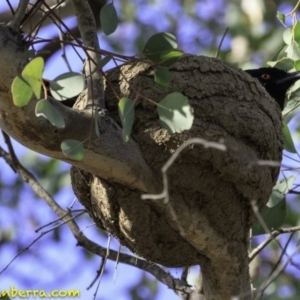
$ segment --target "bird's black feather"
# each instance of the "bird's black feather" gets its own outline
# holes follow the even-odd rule
[[[286,71],[276,68],[260,68],[258,69],[244,70],[249,74],[260,82],[269,94],[279,105],[283,111],[286,94],[288,90],[296,81],[300,79],[300,72],[287,73]]]

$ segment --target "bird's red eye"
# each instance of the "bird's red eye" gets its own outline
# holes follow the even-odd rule
[[[260,76],[262,77],[261,78],[265,80],[268,80],[272,77],[268,74],[264,74]]]

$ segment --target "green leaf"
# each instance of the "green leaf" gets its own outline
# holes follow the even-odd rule
[[[41,116],[47,119],[55,126],[59,128],[64,128],[65,126],[65,122],[63,117],[59,111],[51,104],[51,102],[45,99],[42,99],[36,104],[35,113],[37,117]]]
[[[160,121],[163,127],[168,130],[169,133],[179,133],[185,130],[190,129],[193,123],[194,116],[193,114],[193,110],[189,104],[187,98],[180,93],[176,92],[168,95],[158,104],[158,110]]]
[[[287,178],[284,178],[277,182],[275,186],[273,188],[272,194],[267,204],[268,207],[273,207],[276,205],[285,198],[286,194],[288,193],[292,186],[296,178],[294,175]]]
[[[85,81],[83,75],[73,72],[68,72],[63,74],[62,74],[57,77],[52,81],[50,81],[50,90],[53,97],[57,100],[62,101],[76,96],[84,90],[85,86]]]
[[[122,123],[123,129],[123,139],[125,143],[129,140],[133,123],[134,119],[134,103],[131,99],[124,97],[123,96],[119,102],[118,106],[120,118]]]
[[[298,20],[297,22],[293,28],[294,38],[294,39],[297,43],[299,46],[300,42],[300,23]]]
[[[284,145],[284,149],[288,151],[289,152],[293,153],[297,153],[294,143],[292,138],[288,127],[284,119],[282,122],[283,131]]]
[[[277,11],[277,17],[282,24],[285,25],[285,15],[279,11]]]
[[[0,300],[11,300],[8,295],[3,295],[5,296],[0,296]]]
[[[27,64],[22,72],[22,76],[31,87],[37,99],[40,99],[41,95],[42,77],[42,75],[44,67],[44,61],[42,57],[37,57],[33,59]]]
[[[163,65],[168,67],[175,63],[178,59],[180,57],[184,54],[184,52],[180,50],[170,50],[172,51],[168,51],[160,55],[161,63]]]
[[[266,63],[271,67],[274,67],[288,71],[294,68],[294,62],[293,60],[289,58],[285,58],[277,61],[270,61]]]
[[[291,188],[293,183],[297,176],[292,176],[288,178],[285,178],[277,182],[273,189],[271,196],[265,208],[260,212],[268,228],[272,230],[277,229],[282,226],[286,218],[286,202],[285,197]],[[257,235],[266,233],[264,229],[258,221],[256,221],[252,228],[253,235]]]
[[[65,155],[69,158],[73,160],[80,161],[82,160],[84,153],[83,143],[79,141],[71,139],[66,139],[68,140],[64,140],[61,144],[61,148],[64,154]]]
[[[297,71],[299,71],[300,69],[300,60],[298,60],[294,62],[294,66]]]
[[[33,91],[31,87],[28,84],[21,76],[17,76],[13,81],[11,88],[13,97],[13,101],[16,106],[22,107],[28,104],[31,99],[33,95]]]
[[[284,30],[283,35],[283,39],[285,43],[285,44],[290,45],[293,39],[293,37],[292,32],[290,28],[288,28]]]
[[[289,44],[286,50],[287,56],[287,57],[293,60],[299,60],[300,58],[300,54],[298,44],[294,41],[292,41],[290,45]]]
[[[97,70],[99,70],[103,68],[112,58],[113,56],[111,55],[107,55],[109,56],[106,56],[99,61],[96,67]]]
[[[161,86],[165,88],[167,88],[169,85],[172,78],[173,77],[171,72],[165,67],[159,66],[156,67],[154,78],[155,78],[155,82]]]
[[[278,203],[274,206],[270,208],[267,206],[262,209],[261,214],[262,217],[264,221],[270,230],[275,230],[279,228],[284,222],[286,218],[286,200],[284,199]],[[252,235],[257,235],[264,234],[266,233],[264,229],[258,220],[253,224],[252,229]]]
[[[103,32],[106,34],[104,35],[109,35],[113,33],[116,29],[118,25],[118,18],[116,10],[112,2],[103,6],[100,13],[100,20]]]
[[[162,62],[166,55],[177,48],[177,41],[175,37],[171,34],[162,32],[154,35],[150,37],[146,44],[142,53],[149,59],[154,62]]]
[[[94,73],[98,71],[103,69],[103,67],[114,57],[111,55],[107,55],[109,56],[106,56],[98,62],[97,66],[96,67],[93,72]]]

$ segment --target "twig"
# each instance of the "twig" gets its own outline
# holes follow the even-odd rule
[[[161,173],[162,171],[163,183],[163,190],[161,194],[144,194],[140,197],[144,200],[148,199],[153,200],[165,199],[164,202],[165,204],[169,202],[168,183],[167,171],[172,165],[182,151],[187,147],[192,144],[199,144],[203,146],[205,148],[213,148],[222,151],[226,151],[227,147],[223,144],[216,142],[211,142],[201,138],[191,138],[179,146],[166,163],[162,168]]]
[[[7,3],[13,15],[15,14],[15,12],[10,2],[10,0],[6,0]]]
[[[249,262],[251,262],[260,252],[263,249],[272,241],[278,236],[281,234],[283,234],[295,232],[300,230],[300,226],[294,226],[296,227],[285,228],[279,229],[274,231],[270,233],[270,235],[266,240],[253,250],[249,256]]]
[[[87,79],[88,93],[88,97],[87,106],[95,106],[101,108],[105,108],[104,95],[103,80],[103,76],[101,70],[96,69],[97,65],[101,58],[101,56],[94,51],[88,51],[88,56],[87,60],[85,64],[85,75]],[[100,50],[99,43],[97,35],[96,23],[91,9],[88,1],[84,1],[72,0],[73,5],[75,9],[76,14],[79,28],[84,45],[91,48],[96,50]]]
[[[115,284],[117,272],[117,269],[119,261],[119,256],[121,249],[121,244],[119,244],[119,246],[117,258],[115,262],[114,273],[114,278],[113,280],[114,284]]]
[[[283,272],[286,267],[292,260],[294,255],[295,255],[299,252],[299,248],[298,246],[295,252],[294,250],[294,253],[288,257],[287,261],[279,268],[278,268],[276,272],[271,272],[273,273],[261,288],[260,287],[255,298],[255,300],[257,300],[261,298],[263,294],[263,293],[268,286]]]
[[[19,5],[12,19],[8,24],[10,27],[17,31],[18,29],[19,31],[20,26],[25,14],[27,7],[29,3],[29,0],[20,0]]]
[[[11,141],[10,137],[2,130],[2,132],[4,139],[5,143],[6,143],[11,157],[14,162],[14,164],[17,164],[18,163],[18,159],[16,155],[13,147]],[[14,165],[10,165],[10,166],[13,170],[15,173],[16,171],[13,166]]]
[[[94,298],[92,299],[96,300],[96,296],[97,296],[101,281],[104,271],[106,265],[107,259],[109,255],[111,239],[111,234],[109,233],[107,245],[106,249],[106,251],[107,249],[106,254],[102,261],[103,263],[101,264],[99,277],[99,281],[96,289],[94,294]]]
[[[217,50],[216,57],[217,58],[218,58],[221,47],[223,43],[225,37],[229,29],[229,27],[227,27],[223,35]]]
[[[66,211],[62,209],[46,191],[42,187],[37,181],[32,174],[21,165],[19,164],[16,165],[9,154],[5,150],[0,147],[0,156],[2,156],[9,165],[13,165],[16,170],[22,179],[29,184],[39,197],[45,200],[45,201],[58,217],[64,221],[71,231],[77,241],[77,245],[82,247],[91,252],[99,256],[104,257],[107,255],[107,249],[104,248],[90,240],[83,234],[75,221],[66,215]],[[158,280],[170,288],[178,290],[186,294],[190,294],[193,290],[184,281],[177,279],[157,265],[127,254],[121,253],[110,249],[107,259],[115,261],[117,260],[122,263],[136,267],[153,275]]]

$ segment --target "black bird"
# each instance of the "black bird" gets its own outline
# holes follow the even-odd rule
[[[275,100],[279,105],[282,111],[284,109],[284,105],[286,94],[288,90],[296,81],[300,79],[300,71],[289,73],[283,70],[276,68],[260,68],[258,69],[244,70],[254,78],[258,79],[258,80],[264,87],[271,97],[275,99]]]

